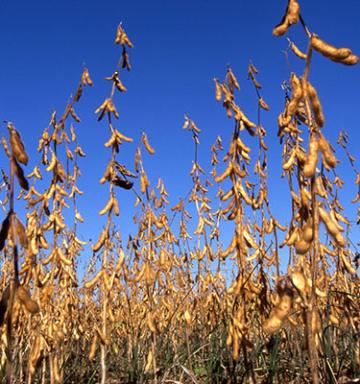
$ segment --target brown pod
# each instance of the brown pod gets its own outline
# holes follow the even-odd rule
[[[314,114],[315,120],[319,127],[323,127],[323,126],[325,122],[325,118],[323,113],[322,108],[316,89],[312,86],[310,82],[307,82],[307,90],[308,94]]]
[[[275,27],[274,28],[272,32],[274,36],[280,36],[284,35],[287,31],[289,27],[289,23],[285,20],[279,24]]]
[[[105,229],[104,228],[98,240],[92,248],[94,252],[96,252],[100,250],[103,246],[105,243],[106,239],[108,235],[108,231]]]
[[[359,56],[358,56],[354,54],[350,54],[349,56],[344,59],[338,61],[336,61],[345,65],[354,65],[358,63],[359,61]]]
[[[306,241],[307,243],[311,243],[313,239],[314,236],[313,231],[313,227],[312,220],[310,220],[303,226],[302,231],[302,239]]]
[[[337,160],[333,153],[332,149],[329,143],[321,133],[319,135],[319,148],[322,153],[323,157],[326,162],[330,167],[335,168],[337,164]]]
[[[144,146],[149,153],[150,154],[155,154],[155,150],[153,148],[150,144],[147,137],[146,133],[143,133],[142,137],[142,141],[144,145]]]
[[[345,246],[345,240],[343,236],[340,232],[336,225],[333,221],[331,217],[324,208],[320,207],[319,208],[319,215],[321,220],[322,220],[325,225],[327,230],[334,239],[338,246],[343,247]]]
[[[16,160],[23,164],[27,164],[29,159],[24,147],[23,143],[21,139],[20,135],[16,130],[12,124],[13,123],[8,123],[7,129],[8,128],[10,132],[10,144],[13,156],[14,156]]]
[[[92,86],[93,84],[93,83],[90,77],[89,72],[87,68],[84,68],[81,78],[81,82],[83,85],[87,85]]]
[[[326,57],[327,57],[337,62],[342,60],[345,59],[352,54],[351,50],[348,48],[338,48],[322,40],[318,37],[313,35],[311,38],[311,44],[314,49]]]
[[[264,332],[269,333],[267,334],[272,334],[276,332],[281,328],[282,324],[282,320],[279,318],[275,316],[270,316],[263,324],[263,328]]]
[[[295,0],[289,0],[287,8],[285,14],[282,19],[280,23],[275,27],[274,28],[272,32],[274,36],[280,36],[284,35],[292,24],[296,24],[299,20],[300,14],[300,8],[299,3]]]
[[[6,154],[10,159],[11,155],[11,154],[7,144],[7,142],[4,136],[3,138],[2,136],[1,141],[2,145]]]
[[[94,359],[97,347],[98,337],[96,333],[93,338],[89,353],[88,357],[90,361]]]
[[[215,97],[216,101],[221,101],[222,99],[222,90],[220,85],[218,81],[216,80],[218,79],[213,80],[215,81]]]
[[[134,183],[127,180],[123,179],[118,176],[115,176],[115,177],[111,179],[111,183],[117,186],[126,190],[130,190],[133,186]]]
[[[300,13],[300,6],[297,0],[289,0],[287,12],[287,20],[290,25],[295,24],[299,21]]]
[[[36,364],[40,356],[41,350],[41,340],[39,334],[35,339],[31,347],[29,357],[29,363],[28,367],[30,375],[34,375],[36,371]]]
[[[297,110],[298,108],[299,103],[303,97],[303,93],[301,83],[298,77],[293,73],[291,76],[291,80],[290,80],[292,91],[292,98],[286,108],[286,115],[289,116],[293,116]]]
[[[306,254],[310,248],[310,244],[312,244],[308,242],[302,238],[300,238],[296,243],[295,248],[296,246],[296,252],[301,255]]]
[[[19,286],[16,292],[17,296],[20,301],[26,308],[31,314],[35,314],[39,312],[40,310],[39,306],[36,301],[32,300],[26,289],[22,286]]]
[[[306,282],[305,278],[302,272],[295,272],[290,275],[290,279],[292,283],[299,292],[303,294],[305,293],[307,285]]]
[[[304,164],[303,169],[303,173],[305,177],[309,177],[309,178],[314,176],[316,171],[316,167],[318,159],[318,150],[319,146],[318,141],[315,134],[312,134],[310,138],[309,148],[309,152],[307,156],[306,162]]]
[[[306,60],[307,56],[307,55],[300,50],[295,44],[296,43],[290,42],[290,48],[295,55],[304,60]]]

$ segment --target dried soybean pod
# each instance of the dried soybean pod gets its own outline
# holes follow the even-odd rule
[[[319,208],[319,214],[320,218],[323,222],[325,225],[327,230],[334,239],[338,246],[343,247],[345,246],[345,240],[338,228],[331,218],[331,217],[324,208],[320,207]]]
[[[98,337],[96,333],[93,338],[89,353],[88,358],[90,359],[88,360],[93,360],[95,356],[97,345]]]
[[[221,101],[222,97],[222,90],[220,85],[217,79],[214,79],[215,83],[215,97],[216,101]]]
[[[298,108],[298,106],[303,96],[303,93],[301,83],[298,77],[293,73],[291,76],[291,80],[290,80],[292,91],[292,98],[287,106],[286,111],[286,115],[290,117],[294,115]]]
[[[93,84],[92,80],[91,80],[89,72],[87,68],[85,67],[83,71],[81,79],[81,83],[84,85],[87,85],[92,86]]]
[[[282,19],[280,23],[274,28],[272,32],[274,36],[280,36],[284,35],[292,24],[296,24],[299,20],[300,12],[300,8],[299,3],[295,0],[289,0],[287,8],[285,14]]]
[[[1,141],[3,147],[6,154],[10,159],[11,155],[9,148],[7,144],[7,142],[4,136],[2,136]]]
[[[10,121],[7,126],[9,130],[10,134],[10,144],[13,156],[14,156],[16,160],[25,165],[27,165],[29,159],[24,147],[23,143],[21,139],[20,135],[16,130]]]
[[[151,348],[150,348],[147,356],[146,363],[146,364],[144,368],[144,373],[150,373],[152,369],[153,363],[154,357],[153,359],[153,354]]]
[[[304,60],[307,58],[307,55],[300,50],[295,44],[295,43],[289,40],[290,46],[290,48],[295,55]]]
[[[289,0],[287,12],[287,20],[290,25],[295,24],[299,21],[300,11],[300,6],[297,0]]]
[[[359,56],[358,56],[354,54],[350,54],[349,56],[344,59],[338,60],[336,61],[338,62],[345,65],[354,65],[358,63],[359,61]]]
[[[155,150],[153,148],[150,144],[147,137],[146,133],[143,133],[142,137],[142,141],[144,145],[144,146],[149,153],[150,154],[152,155],[155,154]]]
[[[111,210],[112,210],[114,201],[113,202],[113,198],[114,197],[110,196],[107,203],[106,204],[103,209],[99,211],[99,215],[103,215],[107,212]]]
[[[314,236],[313,231],[313,223],[311,219],[309,219],[305,224],[302,229],[302,233],[301,235],[304,240],[309,243],[311,243],[313,239]]]
[[[293,149],[290,154],[289,158],[283,163],[282,167],[284,171],[286,171],[290,169],[295,163],[296,159],[296,151],[297,150]]]
[[[356,273],[356,269],[352,266],[351,261],[349,261],[344,253],[345,252],[341,252],[341,259],[345,268],[349,274],[351,274],[355,275]]]
[[[348,48],[338,48],[324,41],[317,36],[313,35],[312,34],[311,40],[311,44],[314,49],[326,57],[330,58],[334,61],[341,61],[341,60],[345,59],[352,54],[351,50]]]
[[[103,269],[99,269],[101,270],[90,280],[85,283],[84,286],[87,289],[91,289],[102,277],[104,273]]]
[[[310,248],[311,243],[307,242],[306,240],[301,237],[296,243],[295,248],[296,246],[296,252],[301,255],[303,255],[307,253]]]
[[[280,36],[284,35],[287,31],[289,27],[289,24],[285,16],[280,23],[276,26],[274,28],[272,32],[274,36]]]
[[[300,228],[296,227],[290,232],[290,230],[286,240],[285,241],[288,246],[292,246],[293,245],[298,241],[299,235],[299,229]]]
[[[303,173],[305,177],[309,177],[309,178],[314,176],[316,171],[316,167],[318,159],[318,150],[319,146],[317,138],[315,134],[312,134],[310,138],[309,149],[309,153],[308,153],[306,161],[303,167]]]
[[[98,240],[92,248],[94,252],[96,252],[100,250],[103,246],[105,243],[107,236],[108,233],[107,229],[103,229],[100,236]]]
[[[307,287],[305,278],[302,272],[295,272],[290,275],[290,279],[295,288],[302,294],[304,295]]]
[[[263,331],[269,334],[272,334],[276,332],[281,328],[282,324],[282,320],[279,318],[275,316],[271,316],[273,317],[269,317],[263,324]]]
[[[17,289],[16,294],[21,303],[24,304],[25,308],[32,314],[37,314],[40,310],[38,303],[32,299],[27,291],[23,286],[19,286]]]
[[[215,182],[218,183],[219,183],[226,179],[230,174],[232,170],[232,164],[230,161],[227,167],[222,174],[221,174],[216,177],[215,178]]]
[[[333,153],[332,149],[329,143],[321,133],[319,135],[319,148],[322,153],[324,159],[329,166],[333,168],[337,165],[337,160]]]
[[[41,348],[41,336],[37,335],[31,347],[30,353],[29,356],[29,371],[30,375],[34,375],[36,370],[36,364],[40,356]]]
[[[323,126],[325,122],[325,118],[323,113],[322,108],[316,89],[312,86],[310,82],[307,82],[306,86],[307,88],[307,92],[310,99],[311,104],[314,114],[315,120],[319,127],[323,127]]]

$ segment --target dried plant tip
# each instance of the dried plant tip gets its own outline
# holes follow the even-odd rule
[[[121,25],[122,24],[120,24],[117,29],[116,39],[115,40],[115,44],[118,44],[124,46],[128,46],[129,48],[133,48],[133,44],[128,37]]]
[[[240,87],[238,82],[233,72],[232,72],[231,68],[228,68],[227,75],[227,79],[229,87],[232,93],[233,92],[235,86],[236,89],[240,90]]]
[[[90,77],[88,69],[85,67],[82,74],[81,78],[81,82],[83,85],[87,85],[92,86],[93,84],[93,83]]]

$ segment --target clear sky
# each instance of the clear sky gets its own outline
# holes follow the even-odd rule
[[[274,212],[282,222],[289,220],[290,206],[284,204],[284,196],[288,196],[286,181],[281,178],[281,148],[277,136],[277,116],[283,107],[282,81],[289,78],[289,69],[282,53],[287,47],[286,39],[272,37],[271,30],[281,19],[287,2],[283,0],[270,1],[230,0],[226,1],[196,0],[115,1],[43,0],[38,1],[0,0],[0,46],[1,50],[0,91],[0,119],[12,121],[23,137],[30,156],[29,172],[38,160],[36,148],[39,135],[48,123],[53,109],[62,112],[69,95],[74,91],[85,62],[95,85],[92,89],[86,89],[77,111],[83,121],[77,127],[79,141],[88,156],[81,161],[82,177],[79,184],[86,193],[79,200],[79,208],[87,222],[80,229],[83,239],[96,238],[105,219],[96,215],[107,200],[107,188],[98,184],[110,153],[102,144],[109,138],[106,125],[97,123],[94,111],[109,93],[110,84],[102,79],[111,75],[120,54],[120,48],[114,44],[116,28],[120,20],[136,47],[129,52],[133,70],[122,78],[129,92],[116,98],[120,118],[116,125],[123,133],[133,137],[137,143],[143,130],[147,132],[150,141],[156,151],[156,157],[145,156],[145,165],[155,185],[159,175],[164,179],[173,206],[189,189],[192,183],[188,173],[191,167],[193,145],[189,133],[181,129],[185,112],[202,128],[199,160],[203,167],[210,171],[209,148],[220,133],[227,147],[233,125],[226,117],[223,108],[215,101],[213,77],[223,78],[229,63],[243,88],[238,95],[238,101],[250,118],[256,120],[256,94],[247,79],[247,65],[250,58],[260,71],[258,79],[263,85],[262,95],[272,109],[262,120],[268,133],[267,142],[270,149],[270,197]],[[352,153],[357,157],[360,140],[359,94],[360,66],[344,67],[314,55],[310,78],[317,88],[323,105],[327,123],[323,132],[334,144],[340,128],[345,128],[349,134]],[[355,53],[360,54],[360,1],[300,0],[303,16],[310,29],[334,45],[351,47]],[[133,210],[128,210],[134,201],[133,195],[126,191],[119,191],[121,212],[119,223],[126,235]],[[354,177],[346,162],[338,166],[342,176],[348,183],[343,202],[346,207],[355,195]],[[132,167],[136,144],[127,144],[120,155],[120,161]],[[292,27],[288,35],[305,50],[306,38],[300,26]],[[290,62],[293,69],[301,73],[304,64],[291,55]],[[5,156],[0,152],[1,167],[5,167]],[[356,210],[352,209],[352,220],[356,219]],[[0,131],[6,132],[4,124]]]

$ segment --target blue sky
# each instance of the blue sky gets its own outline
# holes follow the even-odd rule
[[[192,183],[188,173],[191,167],[193,147],[190,135],[182,129],[184,112],[188,114],[202,130],[199,160],[203,167],[210,170],[209,149],[219,133],[227,146],[233,126],[220,104],[215,102],[213,77],[223,78],[229,63],[242,86],[237,100],[249,116],[256,120],[256,94],[247,79],[247,64],[251,58],[260,71],[258,79],[263,85],[262,95],[272,109],[262,120],[268,133],[267,140],[270,150],[270,197],[274,212],[282,222],[289,220],[290,206],[283,203],[287,195],[286,181],[281,178],[281,148],[277,136],[277,116],[283,107],[282,81],[289,78],[289,70],[282,51],[287,48],[286,38],[274,38],[271,33],[272,27],[280,21],[287,3],[285,0],[267,1],[230,0],[226,2],[197,0],[171,1],[92,1],[64,0],[18,1],[0,0],[0,36],[1,58],[0,83],[0,119],[12,121],[23,137],[30,156],[29,172],[38,160],[36,148],[39,135],[48,122],[53,109],[62,112],[70,93],[74,91],[85,62],[95,85],[92,89],[86,89],[77,111],[83,121],[77,127],[79,141],[88,156],[79,163],[83,173],[79,185],[87,192],[79,201],[79,208],[87,222],[79,228],[83,238],[96,238],[104,220],[96,214],[106,202],[107,188],[98,184],[110,152],[102,144],[109,138],[106,125],[97,123],[94,111],[109,93],[111,85],[102,78],[111,75],[120,54],[120,48],[114,45],[116,27],[120,20],[135,46],[130,55],[133,70],[121,77],[129,92],[116,98],[120,118],[116,125],[119,130],[139,141],[142,131],[146,131],[156,153],[155,157],[145,156],[145,164],[154,185],[160,175],[164,179],[173,206],[189,189]],[[327,123],[323,132],[334,144],[340,128],[345,128],[350,136],[350,150],[357,157],[360,137],[359,94],[360,66],[345,67],[315,55],[312,64],[310,79],[317,88],[323,105]],[[301,3],[303,16],[310,29],[334,45],[351,47],[355,53],[360,54],[360,22],[360,2],[356,0],[345,0],[341,3],[327,0],[303,1]],[[118,222],[126,236],[133,212],[130,208],[135,198],[126,191],[119,191],[121,216]],[[346,207],[355,195],[354,178],[347,163],[343,162],[338,169],[347,182],[343,202]],[[119,160],[132,167],[136,144],[128,144],[121,149]],[[305,48],[306,40],[300,25],[290,29],[289,35],[300,47]],[[301,73],[304,64],[291,55],[290,62],[293,69]],[[1,152],[0,159],[3,168],[5,159]],[[352,219],[356,216],[353,208]]]

